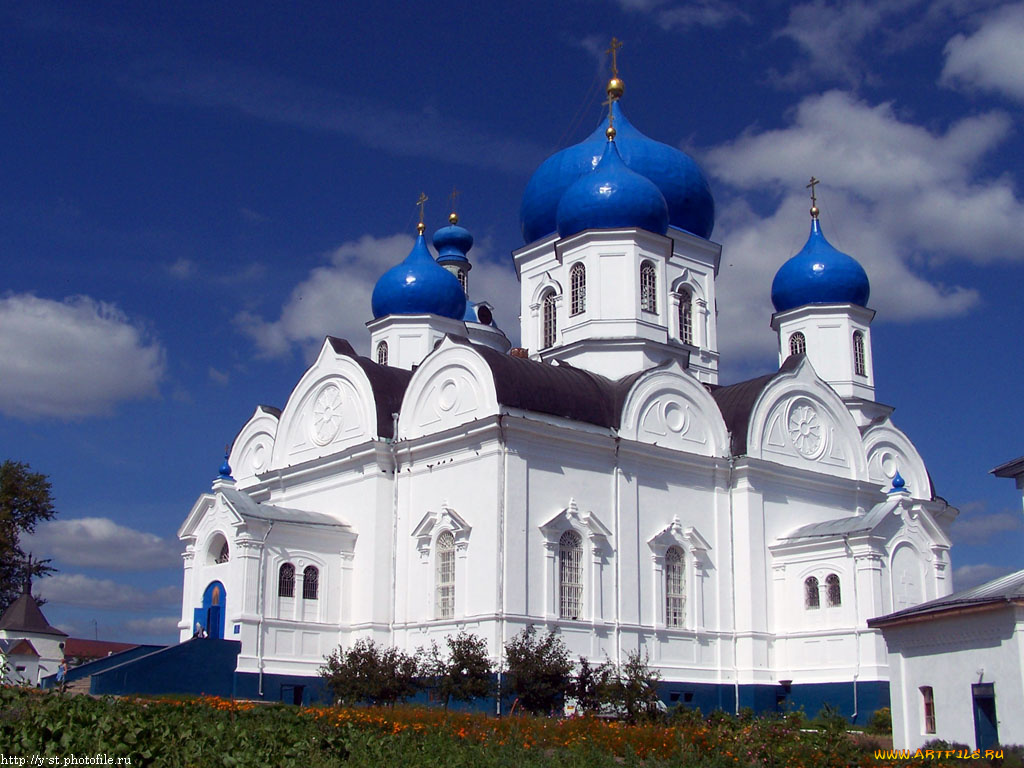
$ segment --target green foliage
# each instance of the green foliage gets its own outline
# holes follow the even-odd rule
[[[869,722],[867,729],[867,733],[878,734],[892,734],[892,724],[891,709],[888,707],[878,709],[874,712]]]
[[[581,713],[594,714],[598,713],[605,701],[611,682],[614,677],[614,668],[608,660],[598,667],[592,667],[587,659],[581,656],[578,663],[578,669],[575,677],[571,682],[569,690],[570,694],[575,697]]]
[[[617,668],[613,667],[604,689],[603,697],[613,710],[622,714],[628,722],[634,723],[643,718],[657,715],[659,699],[657,692],[657,685],[661,678],[660,673],[650,668],[646,654],[642,658],[638,650],[627,653],[627,660]]]
[[[44,575],[54,570],[44,561],[28,563],[20,544],[20,535],[33,533],[38,522],[51,519],[56,513],[51,493],[51,486],[45,474],[32,472],[28,464],[7,460],[0,464],[0,614],[20,595],[27,569],[32,576]]]
[[[446,653],[434,642],[429,652],[426,652],[422,669],[446,709],[451,701],[468,701],[489,696],[493,690],[493,665],[488,656],[486,640],[463,631],[456,636],[447,636],[446,641]]]
[[[535,628],[531,625],[507,642],[505,646],[505,678],[510,692],[519,699],[520,705],[528,711],[537,714],[546,714],[555,710],[556,706],[570,689],[573,665],[567,648],[562,640],[550,630],[543,638],[538,638]]]
[[[364,702],[393,706],[396,702],[404,701],[414,696],[419,689],[418,677],[419,669],[417,659],[394,647],[383,648],[367,637],[359,640],[347,651],[339,647],[326,660],[319,672],[338,701],[348,704]]]

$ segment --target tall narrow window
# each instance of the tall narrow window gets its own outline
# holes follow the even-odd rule
[[[679,306],[678,310],[679,338],[684,344],[693,345],[692,302],[692,294],[686,289],[681,289],[678,294]]]
[[[214,563],[218,564],[227,563],[230,558],[229,544],[225,540]]]
[[[665,559],[666,626],[671,627],[684,627],[685,588],[684,561],[682,552],[676,547],[671,547],[666,551]]]
[[[820,608],[819,584],[818,579],[812,576],[807,578],[804,583],[805,593],[805,608],[811,610]]]
[[[841,606],[841,588],[839,575],[834,574],[830,574],[826,579],[827,606],[832,607],[836,607]]]
[[[549,292],[544,297],[542,301],[542,349],[546,349],[555,345],[557,329],[556,322],[556,296],[554,292]]]
[[[307,566],[303,572],[303,600],[318,600],[318,589],[319,573],[317,568],[313,566]]]
[[[444,531],[438,536],[436,548],[436,617],[442,619],[454,617],[455,597],[455,544],[454,535],[448,531]]]
[[[935,713],[933,688],[930,686],[922,686],[920,689],[922,696],[923,721],[924,733],[928,734],[932,734],[936,733]]]
[[[583,313],[586,308],[586,272],[585,267],[582,263],[578,262],[572,266],[570,272],[571,302],[570,315],[577,315]]]
[[[559,614],[561,618],[578,619],[581,614],[583,586],[582,562],[583,554],[581,536],[574,531],[565,531],[559,539]]]
[[[289,563],[285,563],[280,567],[279,574],[278,593],[279,597],[294,597],[295,575],[295,569],[293,565]]]
[[[795,332],[790,337],[789,341],[790,355],[801,355],[806,354],[806,341],[803,333],[799,332]]]
[[[864,337],[862,331],[855,331],[852,338],[853,344],[853,350],[855,371],[855,375],[866,376],[865,350],[864,347]]]
[[[388,345],[386,341],[382,341],[377,344],[376,353],[377,363],[384,366],[388,365]]]
[[[650,312],[657,312],[656,286],[656,276],[655,267],[653,263],[646,261],[641,264],[640,271],[640,301],[642,310]]]

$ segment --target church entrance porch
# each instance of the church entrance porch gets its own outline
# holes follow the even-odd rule
[[[194,609],[193,630],[197,629],[196,624],[200,625],[205,631],[208,637],[216,639],[224,639],[226,600],[226,592],[222,583],[217,580],[209,584],[203,594],[202,606]]]

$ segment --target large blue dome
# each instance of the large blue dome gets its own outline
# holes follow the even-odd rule
[[[575,181],[566,191],[558,204],[556,221],[559,237],[565,237],[587,229],[626,227],[636,227],[663,235],[667,231],[669,214],[665,199],[658,187],[650,180],[628,168],[621,158],[615,141],[606,140],[603,155],[595,168]]]
[[[428,250],[424,236],[420,232],[410,253],[402,262],[388,270],[378,279],[372,294],[372,311],[375,319],[392,314],[434,314],[460,320],[464,317],[466,305],[466,296],[457,278],[437,263]]]
[[[776,311],[781,312],[809,304],[851,303],[866,307],[870,294],[870,284],[865,270],[854,258],[835,249],[827,240],[822,232],[818,218],[813,218],[810,235],[801,251],[784,263],[775,275],[771,291],[771,298]]]
[[[627,167],[652,181],[659,188],[668,206],[670,225],[705,238],[710,237],[714,223],[714,202],[706,179],[693,159],[679,150],[645,136],[626,119],[619,102],[615,101],[612,107],[617,134],[616,141],[620,156]],[[556,231],[558,205],[566,191],[576,180],[596,167],[605,149],[607,121],[602,121],[596,130],[583,142],[564,149],[545,160],[530,179],[522,198],[520,216],[524,240],[528,243],[544,237]]]

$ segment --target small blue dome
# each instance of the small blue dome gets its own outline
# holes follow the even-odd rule
[[[693,159],[679,150],[645,136],[627,120],[617,100],[612,107],[617,134],[616,142],[621,158],[627,167],[652,181],[662,193],[668,206],[670,225],[705,238],[710,237],[714,223],[714,203],[707,180]],[[524,241],[529,243],[555,232],[557,228],[557,209],[564,193],[576,180],[596,167],[605,150],[607,121],[602,121],[596,130],[583,142],[564,149],[546,159],[532,176],[522,197],[520,217]]]
[[[810,235],[802,250],[783,264],[775,275],[771,291],[771,298],[776,311],[781,312],[809,304],[850,303],[866,307],[870,293],[870,284],[865,270],[854,258],[835,249],[826,239],[822,232],[818,218],[813,218]]]
[[[469,231],[457,224],[457,218],[455,222],[436,231],[432,237],[433,244],[439,255],[437,259],[439,263],[454,261],[468,262],[467,253],[472,248],[474,240]]]
[[[438,264],[430,254],[424,237],[421,232],[409,254],[402,262],[388,270],[378,279],[372,294],[372,311],[375,319],[392,314],[433,314],[461,320],[465,311],[466,297],[457,278]]]
[[[223,462],[219,469],[219,477],[225,479],[233,479],[232,474],[232,469],[229,463],[229,452],[225,451]]]
[[[669,220],[668,208],[664,197],[658,187],[650,180],[628,168],[620,156],[615,141],[607,141],[604,152],[597,166],[589,173],[579,178],[566,190],[557,207],[556,225],[559,236],[564,237],[589,229],[624,227],[636,227],[663,235],[667,231]]]

